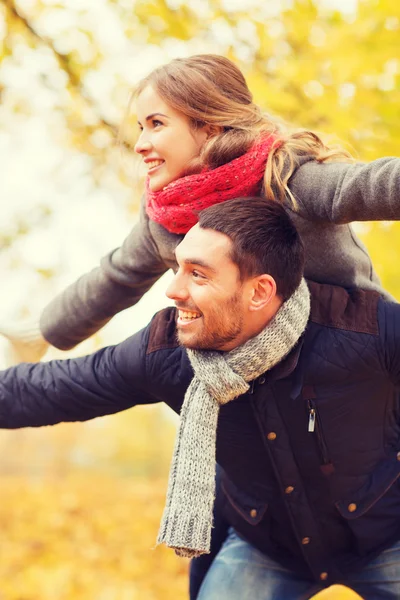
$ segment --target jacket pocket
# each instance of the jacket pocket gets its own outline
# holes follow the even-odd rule
[[[363,486],[349,495],[344,499],[335,503],[340,515],[346,520],[353,535],[355,544],[358,552],[362,556],[369,553],[380,546],[400,536],[400,452],[379,463]]]
[[[237,487],[229,480],[226,478],[222,483],[222,488],[227,501],[237,514],[238,514],[248,523],[252,525],[258,525],[263,518],[267,510],[268,506],[266,502],[255,499],[254,496],[248,494]]]
[[[324,475],[331,475],[335,470],[331,460],[325,437],[321,420],[316,404],[313,398],[307,399],[308,415],[308,432],[314,435],[320,459],[320,469]]]

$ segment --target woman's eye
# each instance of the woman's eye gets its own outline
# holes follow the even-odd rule
[[[162,126],[163,124],[160,120],[156,119],[154,119],[153,118],[152,123],[154,127]]]

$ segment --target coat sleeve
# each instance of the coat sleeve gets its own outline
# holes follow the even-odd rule
[[[44,309],[40,319],[40,329],[45,339],[54,346],[63,350],[68,350],[89,337],[100,329],[117,313],[135,304],[152,286],[168,268],[162,260],[149,230],[148,221],[143,200],[139,221],[121,246],[102,259],[101,263],[98,267],[81,277],[50,302]]]
[[[381,349],[381,354],[384,358],[385,369],[395,386],[400,386],[400,303],[380,300],[378,307],[378,313]]]
[[[23,363],[0,372],[0,427],[10,429],[24,427],[37,427],[61,422],[82,421],[124,410],[134,405],[158,402],[150,392],[145,360],[149,326],[117,346],[106,347],[91,355],[77,359],[57,360],[35,364]]]
[[[368,163],[340,163],[336,162],[320,163],[313,161],[306,162],[297,168],[289,181],[289,187],[298,203],[297,212],[307,220],[341,224],[357,221],[378,220],[400,220],[400,158],[382,158]]]

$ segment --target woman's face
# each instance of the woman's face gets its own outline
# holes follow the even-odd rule
[[[201,148],[208,136],[208,126],[196,129],[191,126],[189,118],[172,108],[161,99],[151,86],[147,86],[139,95],[137,99],[137,113],[139,126],[141,130],[141,134],[135,146],[135,151],[142,155],[148,171],[150,190],[154,192],[162,190],[165,186],[184,175],[191,160],[199,155]]]

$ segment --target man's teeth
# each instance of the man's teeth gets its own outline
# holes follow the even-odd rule
[[[201,315],[200,314],[195,312],[185,311],[179,310],[179,318],[188,320],[197,318]]]
[[[158,166],[164,162],[163,160],[155,160],[147,163],[148,169],[151,169],[157,166]]]

